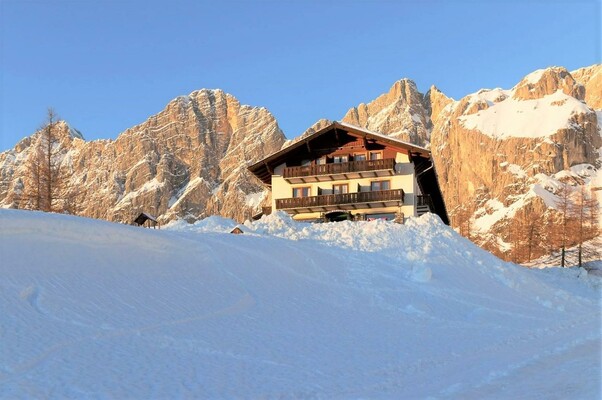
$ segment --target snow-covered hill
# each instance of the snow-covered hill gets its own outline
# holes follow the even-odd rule
[[[428,214],[403,226],[380,221],[313,225],[296,223],[279,213],[244,227],[242,236],[227,233],[235,223],[215,216],[194,225],[174,224],[167,229],[149,230],[87,219],[0,209],[0,398],[527,398],[588,399],[601,397],[600,336],[600,281],[583,270],[530,270],[503,262],[476,247]]]

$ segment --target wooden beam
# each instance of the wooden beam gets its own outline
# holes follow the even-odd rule
[[[265,164],[266,168],[270,174],[271,175],[275,174],[274,173],[273,169],[272,169],[268,163],[264,161],[264,166]]]

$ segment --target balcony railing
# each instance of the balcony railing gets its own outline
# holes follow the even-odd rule
[[[291,178],[323,175],[346,174],[344,173],[384,170],[393,170],[395,165],[395,159],[391,158],[386,159],[354,161],[350,162],[321,164],[302,166],[284,167],[283,175],[284,179]]]
[[[305,208],[309,209],[323,207],[346,205],[354,204],[397,201],[403,202],[405,192],[401,189],[390,190],[336,194],[303,197],[280,199],[276,199],[276,209],[286,209]]]

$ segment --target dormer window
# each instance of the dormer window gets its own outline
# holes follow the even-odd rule
[[[369,159],[372,160],[379,160],[383,158],[383,155],[382,151],[373,151],[369,152]]]
[[[354,155],[354,161],[365,161],[366,159],[366,154],[364,153],[357,153],[355,154]]]

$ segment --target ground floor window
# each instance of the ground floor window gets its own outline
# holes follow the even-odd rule
[[[365,215],[365,219],[369,221],[372,220],[385,220],[390,221],[395,220],[395,213],[377,213],[373,214],[367,214]]]
[[[345,211],[334,211],[324,214],[324,221],[331,222],[336,222],[348,220],[354,220],[353,216],[351,212]]]

